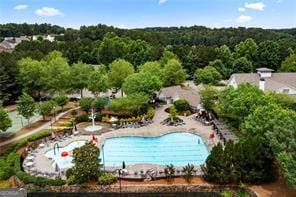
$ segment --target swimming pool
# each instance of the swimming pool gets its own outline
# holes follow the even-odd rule
[[[70,143],[64,147],[60,147],[58,152],[56,148],[56,156],[54,153],[54,149],[51,149],[45,153],[45,156],[49,158],[52,158],[54,162],[52,164],[55,169],[56,163],[60,169],[64,169],[71,168],[74,164],[72,163],[73,157],[70,155],[72,155],[72,151],[76,148],[83,146],[86,142],[85,140],[80,140],[78,141],[74,141]],[[66,151],[71,154],[66,157],[62,157],[61,154],[64,151]]]
[[[100,158],[106,160],[104,161],[105,166],[113,167],[114,166],[121,166],[123,161],[128,165],[143,163],[150,164],[156,164],[163,165],[172,164],[176,166],[184,166],[190,163],[190,164],[199,165],[204,163],[206,159],[209,154],[208,150],[201,137],[190,133],[180,132],[176,132],[168,134],[158,137],[134,137],[130,136],[126,137],[118,137],[107,139],[104,144],[104,148],[101,152]],[[103,152],[104,150],[104,159],[103,156]]]

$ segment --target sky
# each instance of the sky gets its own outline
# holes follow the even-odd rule
[[[185,26],[200,25],[210,27],[236,27],[240,26],[247,27],[278,28],[287,28],[296,27],[296,0],[0,0],[0,23],[48,23],[59,25],[66,27],[78,28],[82,25],[95,25],[99,23],[124,28],[136,28],[162,26]]]

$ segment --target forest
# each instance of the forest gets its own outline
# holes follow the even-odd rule
[[[135,70],[147,62],[156,61],[160,61],[160,65],[165,65],[161,61],[165,61],[173,57],[179,61],[187,73],[187,79],[193,79],[197,69],[202,69],[209,66],[215,68],[220,74],[222,79],[228,79],[232,73],[249,72],[254,72],[257,67],[269,67],[276,71],[295,72],[296,68],[295,64],[296,58],[294,53],[296,48],[296,29],[278,29],[278,30],[255,28],[246,28],[242,27],[234,28],[226,28],[214,29],[201,26],[183,27],[160,27],[137,29],[122,29],[110,26],[100,24],[95,26],[81,26],[79,30],[47,24],[2,24],[0,27],[0,37],[1,41],[4,37],[28,35],[26,36],[52,34],[56,36],[56,41],[50,42],[45,40],[31,41],[23,42],[17,46],[13,53],[0,53],[0,99],[7,103],[15,101],[24,89],[24,87],[19,75],[20,70],[18,64],[20,60],[27,57],[39,61],[43,59],[52,51],[60,51],[70,66],[80,62],[87,64],[98,65],[104,64],[108,70],[110,64],[118,59],[123,59],[131,64]]]

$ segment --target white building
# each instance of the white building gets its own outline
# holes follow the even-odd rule
[[[257,73],[236,73],[232,75],[231,76],[228,82],[228,85],[232,86],[236,89],[238,85],[242,83],[249,83],[258,86],[261,90],[266,91],[273,91],[279,93],[285,93],[291,95],[295,95],[296,97],[296,73],[273,73],[273,70],[268,68],[260,68],[256,69]]]
[[[34,40],[34,41],[41,37],[43,40],[47,40],[51,42],[55,41],[55,36],[53,35],[33,35],[32,40]]]

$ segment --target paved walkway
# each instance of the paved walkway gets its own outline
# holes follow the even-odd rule
[[[14,142],[17,141],[18,141],[29,136],[39,132],[39,131],[50,128],[51,124],[52,124],[56,121],[58,120],[67,113],[73,110],[75,110],[79,108],[78,106],[77,108],[71,109],[61,113],[56,116],[56,120],[52,121],[49,122],[44,124],[39,127],[28,132],[24,134],[13,138],[6,141],[0,143],[0,147]]]

